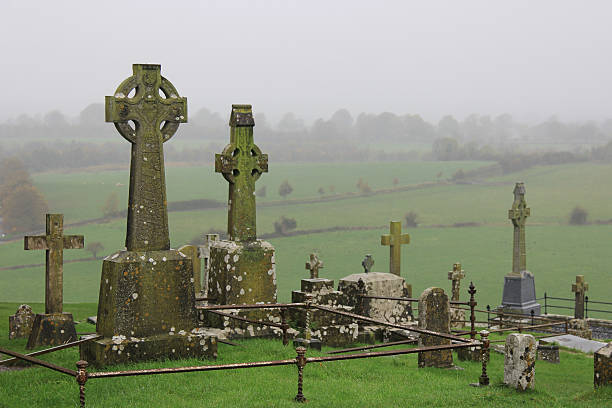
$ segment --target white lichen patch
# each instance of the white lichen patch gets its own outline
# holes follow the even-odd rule
[[[245,293],[244,289],[242,287],[240,290],[240,295],[244,295]]]
[[[229,291],[231,290],[231,286],[229,285],[226,286],[226,291],[230,292]]]
[[[124,341],[126,340],[126,336],[122,335],[116,335],[111,338],[111,339],[114,344],[120,344]]]
[[[236,253],[233,257],[233,261],[234,263],[238,262],[239,258],[239,255],[237,254]]]
[[[138,292],[137,294],[136,292],[132,294],[132,297],[135,301],[138,297]]]

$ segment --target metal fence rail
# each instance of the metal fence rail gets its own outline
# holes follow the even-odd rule
[[[544,292],[544,297],[539,298],[535,300],[544,300],[544,313],[548,315],[548,308],[555,309],[572,310],[576,309],[572,306],[567,306],[555,304],[549,304],[548,301],[551,300],[574,303],[576,299],[570,298],[556,297],[547,295],[547,292]],[[605,310],[589,308],[589,304],[608,305],[612,305],[612,302],[596,301],[590,300],[588,296],[585,296],[584,301],[584,315],[587,319],[589,311],[594,312],[606,314],[612,314],[612,310]]]

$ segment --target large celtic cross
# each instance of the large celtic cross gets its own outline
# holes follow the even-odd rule
[[[228,216],[228,235],[230,240],[237,241],[251,241],[257,239],[256,230],[255,183],[262,173],[268,172],[268,154],[262,154],[260,149],[254,144],[253,135],[254,122],[251,105],[233,105],[229,123],[230,129],[230,142],[224,149],[222,153],[215,155],[215,171],[222,174],[229,183]]]
[[[132,148],[126,242],[127,251],[140,251],[165,250],[170,248],[168,226],[163,147],[163,143],[170,139],[178,129],[179,123],[187,122],[187,98],[180,97],[174,86],[160,74],[160,65],[144,64],[133,64],[133,75],[121,83],[113,96],[106,96],[106,122],[113,122],[121,135],[132,144]]]
[[[521,272],[526,270],[526,257],[525,234],[525,229],[526,219],[530,214],[530,208],[527,208],[525,197],[525,188],[524,183],[520,182],[515,184],[514,193],[514,201],[512,207],[509,211],[509,219],[512,220],[514,227],[513,252],[512,275],[520,275]]]

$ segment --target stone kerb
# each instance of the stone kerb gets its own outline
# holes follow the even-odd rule
[[[506,338],[505,349],[504,376],[504,383],[511,387],[521,391],[534,388],[535,384],[536,341],[533,335],[513,333]]]
[[[594,354],[594,387],[605,386],[612,386],[612,343],[609,344],[596,351]]]
[[[425,290],[419,298],[419,328],[425,329],[441,333],[450,333],[450,304],[448,296],[442,288],[432,287]],[[453,359],[451,350],[435,350],[437,351],[422,352],[418,353],[418,368],[427,367],[449,368],[453,367]],[[419,347],[446,345],[451,344],[450,339],[440,337],[431,335],[425,335],[421,334],[419,338]]]

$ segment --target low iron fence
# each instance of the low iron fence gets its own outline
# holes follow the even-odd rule
[[[548,296],[546,291],[544,292],[544,296],[535,300],[544,300],[544,314],[548,314],[548,309],[575,310],[574,303],[575,305],[575,298],[567,298]],[[590,300],[588,296],[585,296],[584,303],[584,314],[585,318],[589,318],[589,312],[592,312],[609,315],[612,315],[612,309],[608,310],[604,310],[600,309],[601,305],[612,306],[612,302],[607,302]],[[553,301],[568,302],[572,304],[572,306],[563,305],[557,304],[550,304],[549,301]],[[588,305],[595,305],[596,308],[591,307],[590,309]]]

